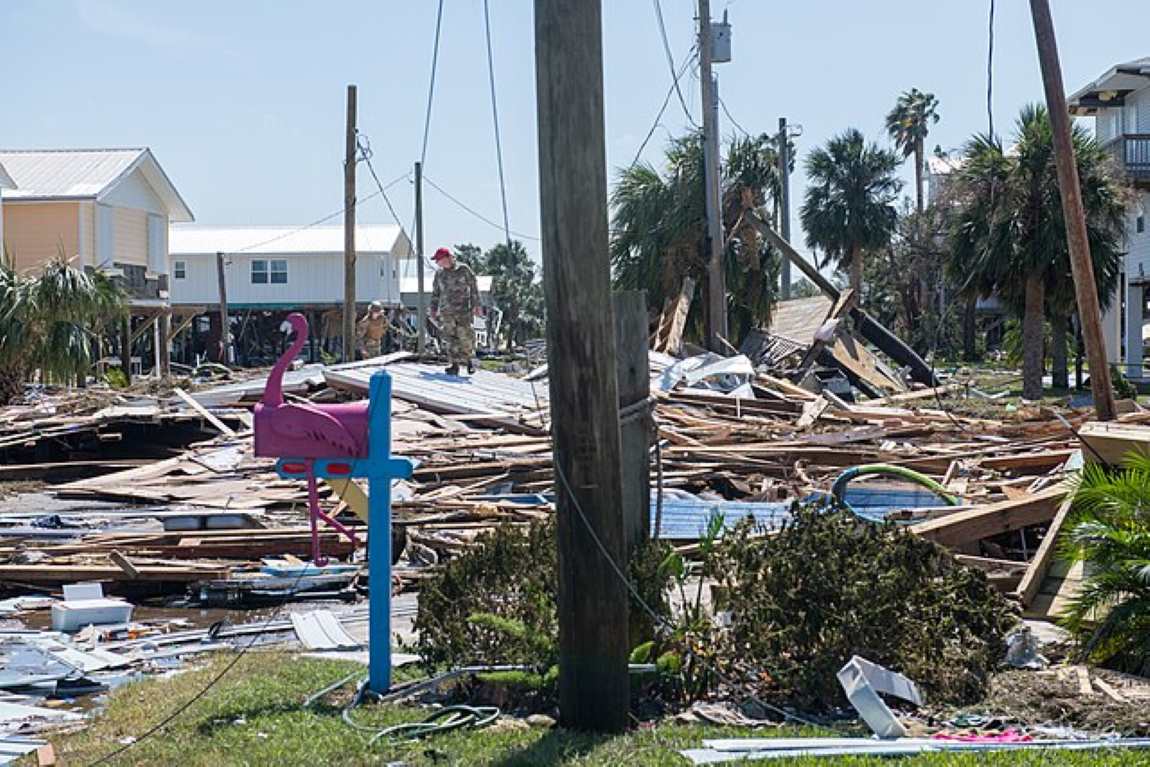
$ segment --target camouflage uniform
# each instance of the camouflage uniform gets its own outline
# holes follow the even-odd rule
[[[383,341],[389,329],[389,324],[385,314],[381,312],[377,317],[372,317],[370,312],[359,321],[357,328],[357,335],[362,345],[365,358],[377,357],[381,355]]]
[[[439,312],[441,338],[450,364],[466,366],[470,365],[475,353],[474,334],[472,319],[475,308],[481,306],[476,277],[468,265],[456,262],[452,269],[441,269],[435,274],[430,307],[433,312]]]

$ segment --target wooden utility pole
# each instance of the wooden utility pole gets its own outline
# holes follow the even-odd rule
[[[172,308],[168,306],[162,309],[157,325],[157,341],[159,352],[159,365],[161,381],[169,381],[171,377],[171,345],[172,339],[171,326]]]
[[[707,225],[707,263],[708,267],[707,312],[708,348],[716,352],[725,352],[726,346],[719,338],[726,339],[728,335],[725,282],[722,259],[723,247],[723,234],[719,168],[718,106],[717,84],[712,74],[713,41],[708,0],[698,0],[699,54],[703,125],[704,176]]]
[[[1101,421],[1113,420],[1116,416],[1114,400],[1102,326],[1101,313],[1089,245],[1084,209],[1054,28],[1048,0],[1030,0],[1033,21],[1043,81],[1054,141],[1054,152],[1078,310],[1090,371],[1090,378],[1096,416]]]
[[[125,314],[121,319],[119,331],[119,349],[121,364],[121,369],[125,376],[125,381],[130,384],[132,378],[131,363],[132,338],[131,333],[131,319],[130,315]]]
[[[534,0],[534,14],[543,270],[546,305],[551,425],[556,482],[559,562],[559,691],[561,724],[572,729],[618,733],[627,727],[629,706],[628,651],[628,600],[626,584],[615,568],[627,573],[621,492],[621,453],[615,347],[610,293],[600,0]]]
[[[230,329],[228,317],[228,306],[226,288],[225,261],[223,252],[217,252],[216,256],[220,329],[219,353],[218,360],[221,364],[227,365],[229,361]]]
[[[417,343],[417,350],[419,355],[424,355],[426,343],[426,305],[425,290],[423,218],[422,203],[422,162],[418,161],[415,164],[415,192],[416,238],[417,286],[418,292],[417,315],[418,326]]]
[[[780,233],[785,240],[790,241],[789,156],[788,130],[786,117],[780,117],[778,122],[779,130],[777,155],[780,187],[779,202],[779,211]],[[781,295],[784,300],[791,298],[791,264],[789,259],[783,258],[781,268]]]
[[[356,284],[356,249],[355,236],[356,214],[357,96],[356,85],[348,85],[345,146],[344,201],[344,300],[342,324],[342,360],[347,363],[355,360]]]

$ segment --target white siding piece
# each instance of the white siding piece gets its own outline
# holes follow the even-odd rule
[[[166,207],[163,201],[144,177],[142,171],[137,168],[117,184],[106,194],[100,196],[99,201],[114,207],[132,208],[154,214],[166,214]]]
[[[1146,87],[1132,94],[1128,98],[1128,103],[1133,99],[1136,115],[1136,124],[1126,132],[1130,133],[1150,134],[1150,87]]]
[[[147,214],[147,258],[149,270],[156,274],[168,274],[167,243],[167,221],[163,215]]]
[[[113,244],[114,261],[145,266],[148,265],[147,213],[141,210],[112,207],[112,211],[115,221]]]
[[[1127,240],[1126,273],[1134,280],[1150,276],[1150,193],[1141,193],[1140,198],[1140,204],[1133,205],[1129,214],[1127,224]],[[1137,232],[1137,220],[1140,214],[1144,218],[1144,232]]]

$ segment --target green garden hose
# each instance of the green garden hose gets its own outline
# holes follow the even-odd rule
[[[831,495],[835,502],[855,514],[860,515],[845,499],[846,489],[849,482],[856,477],[867,475],[892,475],[911,481],[928,489],[940,496],[947,504],[953,506],[960,505],[960,500],[951,494],[940,484],[931,478],[919,472],[901,466],[886,464],[865,464],[849,468],[837,476],[832,486]]]

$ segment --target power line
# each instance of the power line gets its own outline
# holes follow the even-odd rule
[[[386,189],[381,183],[372,163],[371,158],[373,154],[370,143],[370,139],[365,134],[361,133],[357,130],[356,137],[356,141],[360,156],[367,166],[370,173],[377,186],[379,195],[382,195],[385,203],[396,224],[402,229],[402,223],[395,209],[386,193]],[[405,173],[403,178],[408,177]]]
[[[751,138],[751,133],[744,128],[733,116],[721,96],[719,96],[718,99],[719,103],[727,117],[734,126],[747,137]]]
[[[695,60],[693,48],[674,79],[671,87],[667,92],[663,102],[651,126],[637,151],[633,160],[627,168],[632,168],[638,163],[643,151],[659,126],[663,115],[670,102],[671,97],[677,88],[679,80]]]
[[[653,0],[654,9],[668,66],[673,82],[673,86],[683,111],[689,122],[695,128],[699,127],[692,115],[679,85],[679,78],[676,74],[674,60],[665,26],[660,0]]]
[[[488,67],[491,103],[501,196],[503,219],[503,227],[508,248],[511,244],[511,233],[509,223],[507,199],[501,143],[501,139],[496,96],[496,87],[494,70],[489,9],[489,0],[483,2],[486,39],[486,47]]]
[[[243,253],[278,241],[323,224],[343,214],[348,208],[344,207],[304,225],[267,239],[250,244],[241,248],[228,251],[225,253],[236,254]],[[355,207],[382,194],[384,190],[389,189],[401,181],[409,178],[406,173],[389,182],[379,190],[356,200]]]
[[[430,77],[421,152],[421,164],[425,164],[429,135],[430,124],[436,80],[438,53],[444,4],[443,0],[439,0],[436,21]]]
[[[427,184],[461,209],[487,224],[503,232],[505,228],[497,222],[484,215],[452,195],[440,186],[424,173],[423,179]],[[513,231],[515,230],[507,230],[511,234],[520,239],[535,241],[540,241],[540,237]]]

